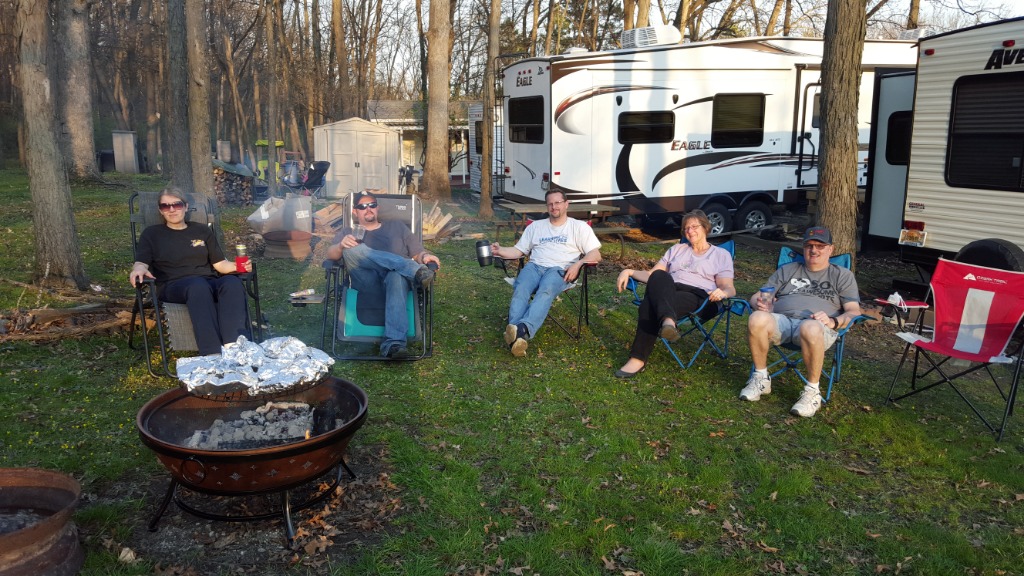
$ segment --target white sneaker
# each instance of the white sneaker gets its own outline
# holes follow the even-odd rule
[[[822,400],[819,389],[805,386],[798,401],[792,407],[790,413],[801,417],[808,418],[814,416],[821,406]]]
[[[754,402],[758,401],[762,394],[771,394],[771,381],[769,376],[754,372],[748,380],[746,385],[741,392],[739,398],[743,400]]]

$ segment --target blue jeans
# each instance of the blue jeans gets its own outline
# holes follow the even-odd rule
[[[343,258],[354,288],[360,291],[380,291],[383,286],[385,297],[385,326],[384,339],[380,348],[382,353],[386,353],[393,344],[407,345],[408,320],[406,304],[408,292],[421,265],[411,259],[385,251],[375,250],[363,244],[343,250]]]
[[[517,276],[513,288],[513,292],[509,312],[509,324],[516,325],[523,322],[529,330],[529,339],[535,337],[543,323],[554,300],[569,285],[563,279],[564,271],[558,267],[542,267],[532,263],[527,263]],[[531,303],[531,294],[533,298]]]
[[[237,341],[238,336],[243,335],[250,339],[246,293],[244,285],[237,276],[230,274],[217,277],[207,277],[191,276],[169,282],[163,286],[161,298],[165,302],[185,304],[188,308],[199,353],[203,355],[221,354],[221,345]]]

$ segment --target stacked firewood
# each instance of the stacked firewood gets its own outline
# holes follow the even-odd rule
[[[424,239],[437,239],[446,237],[456,233],[460,228],[460,223],[452,221],[452,213],[446,214],[442,213],[438,202],[435,202],[429,211],[425,212],[422,221]]]
[[[251,205],[253,201],[253,187],[252,178],[230,172],[218,167],[214,167],[214,190],[220,205]]]

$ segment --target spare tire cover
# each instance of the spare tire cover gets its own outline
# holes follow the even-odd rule
[[[957,253],[954,260],[961,262],[1009,271],[1024,271],[1024,250],[1012,242],[1001,239],[992,238],[974,241],[966,245]]]

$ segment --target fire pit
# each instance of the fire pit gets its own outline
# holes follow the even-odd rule
[[[69,476],[45,470],[25,468],[0,469],[0,576],[13,576],[46,574],[56,576],[77,574],[84,560],[84,553],[79,545],[77,528],[70,520],[78,501],[80,490],[79,482]]]
[[[363,390],[349,381],[328,377],[313,387],[275,399],[275,401],[304,403],[312,407],[314,424],[308,438],[280,443],[213,450],[189,447],[197,431],[210,428],[218,421],[230,421],[242,418],[243,414],[265,406],[266,399],[225,401],[192,395],[180,388],[168,391],[148,402],[138,413],[137,424],[142,441],[153,451],[172,476],[167,492],[149,527],[152,532],[172,499],[185,511],[202,518],[231,521],[263,520],[281,516],[284,520],[289,546],[293,543],[295,533],[289,512],[312,505],[333,492],[345,470],[354,478],[343,457],[351,438],[364,422],[367,414],[367,396]],[[242,496],[280,493],[280,509],[271,512],[236,515],[217,514],[202,510],[184,501],[178,490],[179,486],[200,493],[217,496]],[[335,468],[337,473],[332,483],[324,490],[298,505],[290,504],[289,490],[321,477]]]

